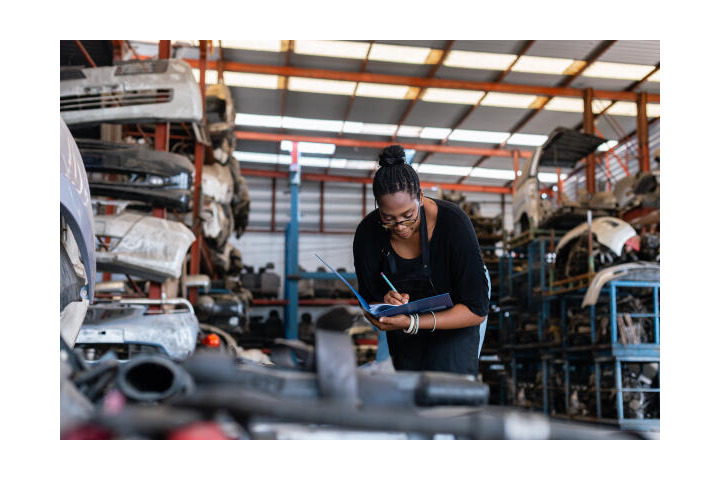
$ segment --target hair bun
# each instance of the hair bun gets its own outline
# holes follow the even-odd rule
[[[379,162],[381,167],[386,167],[396,165],[401,165],[406,163],[405,151],[401,145],[392,145],[385,148],[379,156],[380,162]]]

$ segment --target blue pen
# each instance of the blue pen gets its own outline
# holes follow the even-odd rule
[[[390,287],[391,289],[397,293],[399,293],[389,280],[384,274],[385,273],[381,272],[381,275]]]

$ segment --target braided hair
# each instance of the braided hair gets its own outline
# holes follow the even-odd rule
[[[375,199],[379,201],[380,197],[386,194],[391,194],[402,191],[408,193],[411,198],[419,198],[420,190],[420,185],[419,178],[415,170],[410,165],[406,163],[405,152],[402,146],[398,145],[392,145],[385,148],[379,156],[380,168],[376,171],[373,181],[373,192]]]

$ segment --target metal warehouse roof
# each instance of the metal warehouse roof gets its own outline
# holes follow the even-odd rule
[[[217,62],[222,60],[225,81],[231,88],[238,117],[236,131],[314,138],[346,140],[350,145],[338,145],[333,155],[307,154],[317,160],[302,171],[347,176],[367,176],[372,173],[361,162],[376,162],[380,147],[366,148],[362,143],[375,142],[512,150],[531,152],[558,126],[579,130],[582,124],[582,91],[589,88],[597,93],[592,107],[598,116],[596,133],[609,140],[621,140],[636,131],[635,97],[642,92],[648,93],[648,118],[651,123],[659,121],[659,74],[660,42],[656,40],[529,40],[426,40],[399,41],[370,40],[366,41],[274,41],[249,42],[215,41],[208,55],[207,83],[215,83]],[[496,186],[507,185],[513,174],[513,156],[437,153],[417,150],[412,158],[423,181]],[[235,152],[244,168],[287,170],[277,136],[260,139],[239,138]],[[199,56],[198,41],[173,41],[173,56],[185,59],[196,69]],[[146,58],[158,55],[156,41],[127,41],[129,57]],[[98,64],[107,58],[107,42],[82,41]],[[61,42],[61,65],[82,61],[71,42]],[[492,178],[473,168],[497,170],[511,177]]]

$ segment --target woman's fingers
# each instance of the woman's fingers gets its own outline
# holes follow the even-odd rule
[[[395,305],[401,305],[407,303],[409,300],[409,294],[402,294],[392,290],[387,292],[384,298],[384,302],[388,304]]]
[[[410,321],[408,315],[398,315],[391,317],[381,317],[378,319],[381,326],[379,328],[387,331],[391,330],[404,329],[408,328]]]

